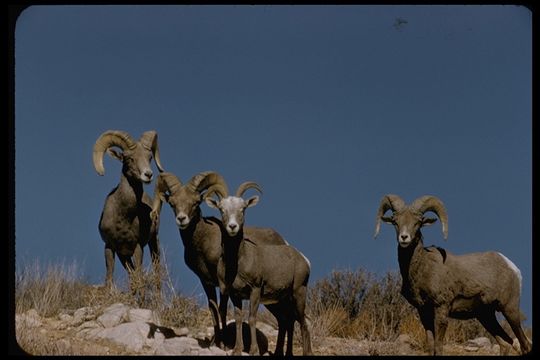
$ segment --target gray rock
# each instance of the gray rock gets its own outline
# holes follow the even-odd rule
[[[77,309],[74,314],[71,322],[70,325],[75,327],[80,325],[81,324],[86,321],[93,320],[96,318],[96,312],[94,307],[82,307],[84,308]]]
[[[198,351],[198,355],[209,356],[214,355],[212,351],[210,349],[206,348],[202,348]]]
[[[112,305],[105,309],[102,315],[97,318],[97,322],[101,324],[104,328],[110,328],[122,323],[127,319],[127,315],[129,307],[121,303],[117,303]]]
[[[471,352],[477,352],[479,349],[479,347],[475,346],[467,346],[463,349],[466,351]]]
[[[138,308],[140,309],[129,309],[127,318],[129,322],[141,321],[146,322],[151,322],[156,324],[159,325],[156,320],[156,318],[152,310],[146,309],[142,309]]]
[[[196,345],[198,348],[198,343],[196,339],[191,338],[187,337],[174,337],[176,338],[165,339],[161,346],[156,349],[154,353],[156,355],[191,355],[192,350]]]
[[[29,327],[40,327],[42,324],[41,318],[34,309],[32,309],[23,314],[17,314],[16,317],[16,322],[18,326]]]
[[[218,347],[216,346],[212,346],[208,349],[212,352],[212,355],[223,356],[227,355],[226,354],[226,352]]]
[[[58,315],[58,319],[64,322],[68,322],[68,323],[72,321],[73,320],[73,316],[66,314],[63,313]]]
[[[491,347],[491,341],[486,337],[479,337],[472,340],[468,340],[466,344],[466,346],[474,346],[482,348],[485,347]]]
[[[98,333],[98,337],[103,338],[124,346],[129,350],[136,352],[139,352],[146,343],[147,337],[150,330],[150,326],[144,322],[130,322],[128,323],[124,323],[111,328],[102,329],[100,333]]]
[[[77,329],[79,331],[88,328],[98,328],[103,326],[96,321],[93,320],[82,323],[79,327],[78,325]]]
[[[398,343],[403,344],[411,344],[412,342],[411,337],[409,335],[405,334],[400,334],[396,340]]]
[[[278,330],[271,325],[264,322],[257,322],[256,328],[264,333],[267,337],[270,336],[276,337],[278,333]]]
[[[173,329],[174,333],[178,336],[188,336],[190,333],[189,329],[187,327],[183,327],[178,329],[178,328],[173,327]]]

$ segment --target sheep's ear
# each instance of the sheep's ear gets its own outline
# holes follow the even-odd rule
[[[393,224],[394,222],[392,217],[389,217],[381,216],[381,220],[385,222],[386,223]]]
[[[206,203],[209,207],[218,209],[219,208],[217,200],[211,197],[207,197],[205,200]]]
[[[437,218],[433,218],[423,217],[422,220],[422,226],[426,226],[431,225],[437,221]]]
[[[258,203],[259,199],[259,196],[256,195],[250,198],[246,201],[246,208],[254,206]]]
[[[107,149],[107,152],[111,157],[116,159],[122,162],[123,162],[123,154],[120,152],[119,152],[112,148],[108,148],[110,149]]]

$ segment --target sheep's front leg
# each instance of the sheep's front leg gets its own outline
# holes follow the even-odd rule
[[[434,330],[434,313],[432,307],[424,307],[418,309],[419,316],[425,331],[427,347],[430,355],[435,355]]]
[[[260,299],[261,288],[253,288],[250,295],[250,307],[249,320],[251,343],[249,353],[251,355],[255,355],[258,350],[258,346],[256,334],[256,320]]]
[[[113,285],[113,276],[115,261],[115,253],[113,249],[109,246],[105,244],[105,248],[104,255],[105,253],[106,271],[106,280],[105,284],[108,289],[111,289]]]
[[[224,343],[225,341],[225,336],[227,329],[227,325],[226,321],[227,311],[228,300],[229,298],[228,294],[220,291],[219,316],[220,314],[221,322],[221,339]],[[220,345],[216,344],[218,347],[222,347]]]
[[[435,337],[435,355],[443,355],[443,348],[445,333],[447,328],[448,322],[448,310],[445,306],[441,306],[434,309]]]
[[[235,310],[235,315],[236,335],[235,344],[232,355],[241,355],[243,348],[243,343],[242,320],[242,300],[238,297],[231,297]]]

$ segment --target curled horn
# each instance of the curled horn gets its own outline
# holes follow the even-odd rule
[[[434,212],[439,218],[442,224],[442,230],[445,241],[448,235],[448,218],[446,210],[444,205],[441,200],[434,196],[427,195],[421,197],[417,199],[412,203],[410,207],[415,210],[423,214],[428,211]]]
[[[238,197],[242,197],[242,196],[248,189],[252,188],[256,190],[262,194],[262,190],[258,184],[254,182],[248,182],[250,181],[240,184],[236,192],[236,196]]]
[[[127,132],[114,130],[108,130],[99,137],[94,145],[93,150],[93,161],[94,167],[96,171],[99,175],[104,175],[105,170],[103,164],[103,155],[106,150],[111,147],[115,146],[119,147],[124,151],[130,149],[134,149],[136,145],[132,138]]]
[[[227,184],[221,175],[216,172],[209,171],[198,174],[191,178],[187,185],[189,186],[192,191],[196,192],[201,193],[205,190],[212,188],[212,192],[222,193],[221,195],[227,196],[228,192]]]
[[[153,130],[144,132],[139,141],[147,150],[151,150],[157,166],[160,172],[164,171],[163,167],[161,164],[159,153],[159,149],[157,137],[157,132]]]
[[[164,201],[165,196],[164,196],[167,191],[171,194],[176,192],[182,185],[180,181],[173,173],[164,172],[160,173],[156,181],[154,193],[154,197],[152,209],[153,216],[159,216],[161,209],[163,199]]]
[[[206,199],[206,198],[211,196],[215,193],[216,194],[222,199],[228,196],[228,189],[222,184],[217,183],[210,186],[207,191],[202,198]]]
[[[387,212],[385,211],[391,210],[395,212],[402,210],[405,206],[404,201],[398,195],[390,194],[386,194],[382,199],[377,213],[376,222],[376,227],[374,235],[374,238],[376,238],[378,234],[380,229],[380,225],[382,216]]]

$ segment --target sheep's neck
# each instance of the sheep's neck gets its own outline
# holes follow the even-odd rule
[[[117,192],[119,195],[119,199],[122,205],[121,209],[134,209],[138,207],[142,202],[143,194],[144,193],[143,186],[141,182],[127,177],[122,173],[119,186],[118,187]]]
[[[232,237],[226,235],[222,236],[223,261],[225,265],[225,280],[226,284],[232,284],[237,274],[238,270],[238,255],[239,249],[244,237],[243,228],[236,236]]]
[[[183,229],[179,229],[184,246],[187,246],[186,242],[190,241],[191,243],[195,239],[204,238],[204,233],[206,230],[206,223],[201,215],[201,211],[198,207],[187,228]]]
[[[423,243],[422,236],[419,232],[417,235],[417,240],[410,246],[406,248],[403,248],[398,245],[398,260],[402,277],[403,283],[404,285],[409,284],[411,277],[411,268],[420,263],[423,251]]]

